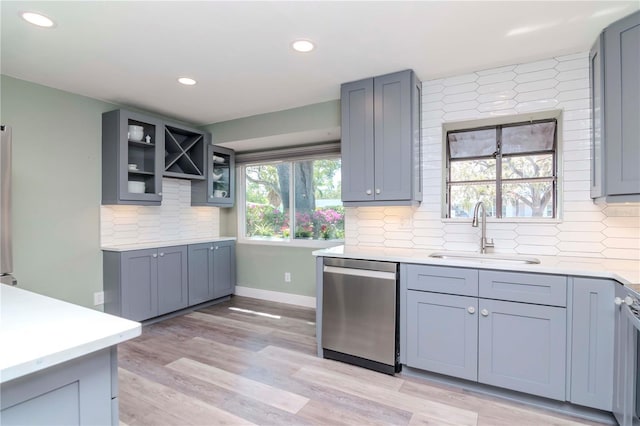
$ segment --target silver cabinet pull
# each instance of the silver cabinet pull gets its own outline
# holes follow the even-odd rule
[[[489,315],[489,311],[486,309],[482,309],[481,311],[481,315],[485,317],[487,317]]]
[[[468,313],[470,314],[474,314],[475,312],[475,308],[473,306],[469,306],[467,309]]]
[[[375,194],[380,194],[381,192],[381,191],[378,187],[375,192],[377,193]]]
[[[371,189],[367,189],[366,192],[367,195],[371,195],[372,194],[372,190]]]
[[[633,298],[629,296],[627,296],[623,299],[619,297],[616,297],[614,300],[615,305],[619,306],[623,304],[623,303],[629,306],[632,306],[634,302]]]
[[[151,256],[154,258],[157,258],[158,254],[157,256],[157,253],[155,253]]]
[[[214,248],[212,245],[210,248],[210,251],[213,251],[214,249]]]
[[[164,256],[164,253],[161,252],[160,255],[161,257]]]
[[[162,196],[162,192],[158,192],[158,195],[161,196]]]
[[[215,250],[218,250],[220,248],[217,246],[215,246]]]

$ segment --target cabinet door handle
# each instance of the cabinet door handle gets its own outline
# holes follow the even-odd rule
[[[158,195],[161,196],[162,196],[162,192],[158,192]]]
[[[162,258],[164,255],[164,253],[161,252],[160,255]]]
[[[378,188],[375,190],[376,194],[380,194],[381,192],[382,191]]]
[[[220,248],[217,246],[215,246],[215,250],[218,250]]]
[[[475,312],[475,308],[473,306],[469,306],[467,309],[468,313],[470,314],[474,314]]]
[[[621,306],[619,305],[625,304],[629,306],[632,306],[634,302],[633,298],[629,296],[627,296],[623,299],[619,297],[616,297],[614,300],[615,305]]]
[[[158,254],[157,256],[157,253],[155,253],[151,256],[154,258],[157,258]]]
[[[372,194],[372,190],[371,189],[367,189],[366,192],[367,195],[371,195]]]
[[[210,248],[210,251],[213,251],[214,249],[214,248],[212,245]]]
[[[482,309],[481,311],[481,315],[485,317],[487,317],[489,315],[489,311],[486,309]]]

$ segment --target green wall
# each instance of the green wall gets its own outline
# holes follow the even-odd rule
[[[310,253],[316,249],[293,247],[270,246],[251,244],[237,244],[236,250],[237,260],[237,285],[260,289],[313,297],[316,297],[315,274],[315,259]],[[291,272],[291,282],[284,283],[284,272]]]
[[[341,121],[339,100],[324,102],[291,109],[268,113],[212,124],[203,127],[212,133],[214,143],[220,143],[302,132],[311,130],[332,129],[340,126]]]
[[[306,296],[315,297],[315,259],[310,253],[315,250],[308,248],[238,243],[237,248],[237,284],[247,287]],[[340,100],[335,100],[292,109],[263,114],[209,125],[204,127],[213,134],[214,143],[230,142],[249,139],[291,134],[313,130],[332,129],[340,126]],[[221,209],[221,235],[237,236],[237,208],[232,209]],[[284,272],[291,272],[292,283],[284,283]]]
[[[101,157],[101,114],[119,106],[2,75],[0,79],[0,120],[13,129],[13,174],[14,269],[21,288],[93,308],[93,294],[102,290],[102,254],[100,250]],[[238,285],[307,296],[315,296],[314,259],[309,248],[237,244]],[[204,127],[216,135],[216,142],[239,140],[319,129],[338,127],[340,121],[339,100],[214,124]],[[236,232],[236,208],[221,210],[221,235],[235,236]],[[284,283],[284,272],[292,273],[292,283]]]
[[[117,107],[104,102],[16,79],[2,75],[0,82],[1,97],[0,118],[3,124],[11,126],[13,134],[13,189],[14,269],[21,288],[93,308],[93,293],[102,290],[102,255],[100,249],[101,157],[101,114]]]

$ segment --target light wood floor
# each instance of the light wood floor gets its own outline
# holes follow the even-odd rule
[[[239,297],[233,297],[230,301],[144,327],[142,336],[119,346],[119,395],[121,424],[132,425],[377,425],[568,425],[593,424],[489,397],[401,375],[393,377],[346,364],[315,357],[315,310]]]

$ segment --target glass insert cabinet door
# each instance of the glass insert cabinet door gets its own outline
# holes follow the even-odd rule
[[[129,116],[126,121],[126,126],[123,130],[127,146],[126,152],[127,156],[126,168],[122,169],[127,176],[126,181],[122,180],[123,185],[122,192],[123,199],[140,200],[161,198],[161,189],[158,177],[161,172],[158,167],[158,140],[159,124],[149,120],[144,120],[144,117],[137,117]]]
[[[207,162],[209,166],[208,175],[208,196],[209,202],[232,205],[235,195],[234,191],[235,183],[235,158],[234,151],[220,147],[210,145],[208,151],[209,158]]]

